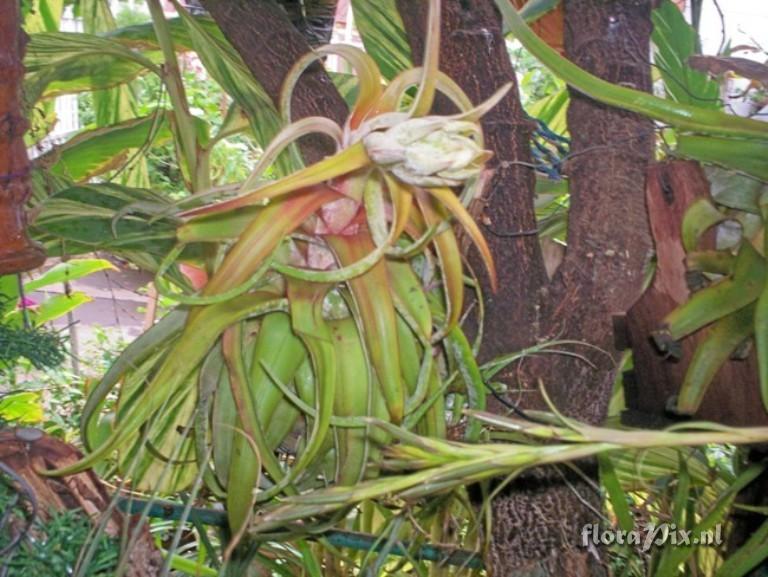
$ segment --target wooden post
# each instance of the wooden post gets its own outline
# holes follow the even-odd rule
[[[648,172],[646,197],[648,214],[654,239],[657,265],[653,283],[628,311],[618,339],[633,349],[634,369],[624,379],[627,411],[622,417],[625,423],[636,426],[651,427],[667,425],[675,416],[666,409],[671,397],[677,394],[697,346],[706,337],[708,329],[704,328],[680,341],[681,349],[678,359],[662,355],[651,342],[651,333],[659,328],[666,315],[690,297],[686,279],[685,253],[681,243],[681,223],[686,210],[696,200],[710,197],[709,184],[699,164],[691,161],[672,161],[652,165]],[[734,426],[764,426],[768,419],[760,399],[755,354],[751,353],[746,358],[729,360],[722,367],[710,385],[699,409],[693,418],[714,421]],[[702,248],[714,248],[714,236],[711,232],[703,241]]]
[[[21,90],[24,76],[23,59],[27,37],[21,27],[20,5],[17,1],[0,2],[0,274],[16,273],[36,268],[44,262],[45,256],[41,247],[26,236],[26,216],[24,212],[24,204],[30,194],[29,177],[30,165],[23,136],[29,126],[23,112]]]

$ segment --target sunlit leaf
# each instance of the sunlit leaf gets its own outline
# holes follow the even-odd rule
[[[161,113],[157,116],[152,116],[128,120],[114,125],[84,131],[71,138],[48,155],[58,160],[49,170],[55,175],[65,176],[75,182],[82,182],[122,165],[128,160],[131,150],[161,144],[170,140],[172,136],[165,114]]]
[[[45,242],[50,254],[56,254],[61,251],[62,240],[66,242],[66,253],[71,255],[99,250],[106,250],[122,256],[144,268],[154,260],[161,259],[175,245],[175,228],[177,221],[170,217],[161,217],[166,212],[172,210],[172,206],[167,198],[147,190],[106,183],[70,187],[55,194],[40,204],[39,214],[35,220],[32,229],[38,239]],[[155,270],[156,265],[148,270]]]
[[[655,46],[655,62],[661,73],[667,97],[679,102],[709,108],[719,108],[719,87],[717,83],[709,79],[707,75],[690,67],[687,62],[688,58],[696,53],[697,34],[694,28],[686,22],[682,12],[669,0],[663,0],[652,13],[653,29],[652,39]]]
[[[42,32],[53,32],[58,31],[64,4],[64,0],[33,0],[31,12],[24,18],[24,29],[28,34],[32,34]]]
[[[106,259],[74,259],[64,262],[58,264],[48,270],[40,276],[24,284],[25,291],[29,292],[58,283],[75,280],[103,270],[117,270],[113,264]]]
[[[6,313],[13,310],[16,306],[19,295],[19,281],[17,275],[0,275],[0,318],[4,317]]]
[[[205,27],[204,20],[193,17],[181,8],[180,13],[189,35],[190,40],[203,64],[210,75],[238,104],[250,119],[252,131],[261,145],[266,146],[282,127],[282,121],[270,98],[250,73],[240,57],[217,28]],[[293,154],[282,154],[275,165],[279,174],[287,174],[301,165],[294,149]]]
[[[94,299],[83,292],[75,291],[70,294],[58,294],[44,300],[33,309],[29,310],[30,319],[35,326],[40,326],[48,322],[56,320],[64,316],[84,304]],[[21,311],[14,311],[9,317],[12,321],[16,315],[20,315]]]
[[[26,69],[24,89],[26,101],[32,104],[42,97],[51,97],[61,94],[108,88],[128,82],[140,75],[150,71],[159,72],[159,68],[150,59],[138,52],[129,49],[118,42],[109,39],[82,33],[55,32],[35,34],[31,36],[24,62]]]
[[[15,424],[26,425],[38,423],[43,420],[43,411],[39,392],[26,391],[9,394],[0,397],[0,420],[7,421]]]
[[[768,140],[751,140],[723,137],[688,135],[679,135],[676,152],[681,156],[721,166],[746,173],[768,183]]]

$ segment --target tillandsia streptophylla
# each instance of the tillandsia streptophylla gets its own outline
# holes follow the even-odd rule
[[[438,70],[440,0],[431,0],[424,66],[403,72],[384,87],[378,67],[365,52],[349,46],[326,46],[298,60],[285,82],[280,105],[288,122],[292,92],[301,74],[312,62],[334,53],[349,61],[358,75],[359,95],[343,127],[324,117],[305,118],[288,125],[273,141],[237,197],[183,211],[177,247],[165,260],[156,277],[157,288],[182,305],[131,345],[90,395],[84,412],[83,435],[90,454],[61,474],[83,469],[118,452],[118,469],[137,486],[177,490],[192,483],[198,474],[212,492],[226,498],[233,531],[246,526],[255,503],[314,487],[319,476],[347,485],[377,473],[378,454],[389,437],[364,418],[374,416],[431,437],[446,436],[446,394],[456,395],[454,405],[483,410],[485,393],[469,344],[458,326],[466,287],[462,258],[450,221],[455,217],[481,252],[493,287],[497,283],[493,260],[481,232],[465,208],[474,195],[489,152],[484,149],[479,119],[511,89],[508,84],[476,108],[452,80]],[[313,132],[325,135],[336,142],[338,153],[276,181],[257,186],[258,178],[279,154],[299,138]],[[184,258],[184,247],[192,243],[208,246],[207,282],[197,295],[169,291],[165,273]],[[437,90],[447,96],[461,112],[452,116],[428,116]],[[288,442],[298,422],[304,425],[292,462],[280,461],[274,451]],[[120,382],[119,404],[109,423],[97,421],[108,392]],[[465,383],[461,393],[445,392],[452,381]],[[470,440],[479,434],[479,421],[466,427]],[[407,110],[402,106],[413,86],[418,87]],[[459,368],[450,379],[446,367]]]

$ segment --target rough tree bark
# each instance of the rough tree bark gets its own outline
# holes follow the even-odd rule
[[[628,309],[640,294],[644,273],[653,245],[645,208],[645,181],[647,168],[653,159],[653,123],[648,119],[600,104],[572,90],[567,123],[572,137],[570,158],[567,163],[571,197],[569,217],[568,247],[564,261],[551,283],[541,291],[540,301],[545,322],[536,338],[576,338],[598,346],[611,355],[612,361],[603,353],[589,353],[598,364],[599,371],[573,358],[559,357],[556,363],[546,363],[554,372],[547,380],[548,391],[560,408],[592,423],[601,421],[607,408],[614,373],[613,361],[619,357],[613,346],[612,316]],[[588,0],[565,0],[566,25],[565,46],[567,56],[580,66],[609,81],[647,91],[651,85],[649,61],[651,0],[592,2]]]
[[[230,42],[239,53],[252,73],[259,81],[273,102],[277,105],[284,78],[295,62],[310,50],[309,43],[299,30],[292,25],[285,10],[272,0],[201,0],[203,4]],[[295,90],[291,109],[295,119],[316,115],[328,117],[342,124],[347,114],[347,105],[319,63],[309,67],[302,77]],[[301,149],[306,161],[312,163],[335,152],[332,141],[322,137],[310,136],[301,140]]]
[[[534,387],[541,378],[555,404],[567,414],[592,423],[601,422],[607,409],[619,353],[613,347],[612,316],[627,310],[641,293],[644,266],[653,246],[644,208],[646,166],[652,161],[652,122],[637,116],[601,105],[571,90],[568,124],[572,139],[569,165],[571,201],[567,252],[564,261],[551,283],[540,290],[538,304],[542,320],[534,339],[564,338],[584,341],[606,352],[582,351],[594,366],[565,356],[527,364],[521,388]],[[522,564],[503,544],[506,537],[528,554],[547,554],[536,542],[556,543],[549,558],[526,560],[531,573],[581,575],[600,574],[601,568],[579,544],[581,526],[595,515],[583,505],[577,490],[599,507],[595,497],[583,483],[571,482],[568,488],[552,474],[546,475],[553,488],[536,492],[535,509],[547,521],[543,536],[515,536],[530,515],[525,509],[533,499],[523,491],[496,502],[494,565],[497,573]],[[582,67],[607,80],[645,90],[650,89],[650,72],[648,64],[651,2],[647,0],[594,2],[590,0],[565,0],[565,54]],[[523,398],[542,406],[535,393]],[[554,533],[560,529],[559,543]]]
[[[500,271],[501,287],[497,294],[489,296],[483,354],[488,357],[552,338],[582,340],[605,351],[581,350],[592,365],[566,357],[547,357],[546,362],[529,362],[513,368],[506,379],[511,391],[510,399],[524,407],[544,407],[536,388],[540,378],[556,405],[567,414],[595,424],[603,419],[607,408],[619,352],[613,350],[612,315],[627,310],[640,293],[644,265],[652,246],[644,208],[645,169],[651,159],[652,123],[629,113],[605,107],[574,92],[568,118],[572,139],[572,156],[566,166],[570,177],[571,205],[567,256],[550,283],[547,279],[535,237],[523,234],[535,226],[533,220],[530,172],[516,163],[528,161],[526,125],[521,119],[515,94],[485,120],[484,127],[496,157],[497,171],[484,206],[488,235]],[[551,469],[531,473],[494,501],[494,520],[489,567],[493,575],[588,575],[602,571],[579,546],[581,525],[596,520],[592,509],[601,506],[584,482]],[[650,2],[566,0],[566,53],[581,66],[606,79],[646,90],[650,87],[649,66]],[[504,46],[498,16],[491,0],[472,1],[444,0],[441,68],[462,86],[473,101],[480,101],[512,73]],[[400,0],[399,6],[416,59],[422,48],[424,13],[422,4]]]
[[[281,5],[285,8],[289,18],[294,26],[307,40],[312,47],[318,47],[330,42],[333,30],[338,0],[279,0]]]
[[[30,270],[42,264],[45,256],[41,248],[27,237],[24,204],[30,193],[29,182],[30,165],[23,137],[29,125],[23,113],[21,93],[24,74],[23,59],[27,38],[21,27],[20,4],[16,1],[0,2],[0,275]]]

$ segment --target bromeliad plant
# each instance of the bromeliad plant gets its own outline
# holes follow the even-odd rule
[[[299,60],[285,82],[281,109],[288,120],[293,88],[306,66],[330,53],[346,58],[357,72],[360,94],[343,127],[321,117],[303,119],[287,126],[274,140],[237,197],[183,211],[184,222],[177,231],[178,245],[161,266],[156,279],[158,289],[181,305],[129,346],[91,393],[84,411],[82,431],[89,454],[78,464],[57,473],[69,473],[112,458],[118,471],[137,487],[172,492],[203,481],[211,492],[226,500],[231,528],[236,533],[247,525],[255,504],[331,482],[347,486],[376,474],[380,448],[390,437],[366,419],[372,416],[430,437],[446,437],[446,396],[451,395],[456,416],[464,405],[483,410],[484,386],[470,346],[459,327],[466,283],[459,246],[450,222],[455,217],[483,256],[493,287],[496,279],[490,251],[465,206],[482,187],[485,152],[478,119],[508,92],[507,85],[476,109],[458,86],[438,70],[439,0],[430,2],[428,38],[423,67],[404,71],[385,87],[373,59],[355,47],[327,46]],[[261,173],[293,142],[310,133],[320,133],[335,141],[338,153],[276,181],[256,186]],[[198,294],[184,294],[169,288],[165,274],[183,261],[191,244],[209,256],[201,264],[209,278]],[[428,116],[437,90],[452,100],[461,112],[449,117]],[[115,414],[98,419],[108,393],[119,386],[119,399]],[[466,439],[478,438],[479,420],[466,421]],[[281,448],[294,455],[281,460],[275,452]]]

